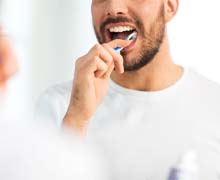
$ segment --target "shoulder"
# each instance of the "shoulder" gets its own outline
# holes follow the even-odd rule
[[[35,106],[35,119],[42,121],[46,121],[50,123],[54,123],[55,122],[59,127],[62,122],[62,120],[68,107],[70,97],[71,93],[72,85],[72,81],[70,81],[63,83],[54,85],[50,87],[41,94]]]
[[[68,103],[71,95],[72,83],[73,82],[70,81],[66,82],[58,84],[52,86],[47,89],[40,95],[38,100],[37,103],[38,104],[40,103],[42,105],[49,106],[47,105],[53,106],[53,107],[62,105],[63,106],[67,106]]]
[[[207,125],[215,124],[215,127],[210,128],[212,129],[217,128],[219,132],[220,124],[220,120],[219,122],[220,114],[219,108],[220,106],[220,85],[216,82],[206,77],[195,71],[191,70],[192,71],[189,71],[188,81],[190,85],[187,88],[187,93],[191,95],[190,96],[189,102],[191,103],[190,107],[192,107],[193,111],[195,111],[202,116],[201,119],[206,119],[207,128],[209,126]],[[209,122],[212,121],[212,123]],[[193,104],[194,106],[191,105]]]
[[[69,82],[66,82],[54,85],[45,90],[41,95],[42,98],[42,96],[46,96],[61,97],[59,98],[63,97],[64,98],[65,96],[69,96],[71,92],[72,86],[72,81],[67,81]]]
[[[212,96],[219,97],[220,99],[220,84],[216,82],[215,81],[208,78],[203,75],[192,69],[189,69],[188,72],[189,76],[188,77],[192,87],[196,90],[196,92],[203,95],[207,95],[210,99]]]

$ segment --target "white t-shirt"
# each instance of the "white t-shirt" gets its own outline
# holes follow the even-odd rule
[[[161,91],[152,92],[138,91],[124,88],[111,81],[107,95],[91,120],[88,131],[88,138],[95,139],[97,143],[103,151],[108,166],[109,178],[119,180],[166,180],[171,168],[176,164],[182,153],[193,150],[197,156],[197,163],[199,170],[200,180],[215,180],[220,179],[220,85],[205,78],[192,70],[185,68],[184,73],[181,78],[173,85]],[[69,82],[49,88],[42,96],[38,102],[36,116],[40,119],[46,119],[61,126],[63,118],[67,109],[70,97],[72,82]]]

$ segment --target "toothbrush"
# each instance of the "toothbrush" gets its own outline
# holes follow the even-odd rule
[[[126,37],[125,40],[129,40],[128,41],[136,39],[137,35],[137,32],[133,32],[133,33]],[[124,47],[117,47],[113,49],[116,51],[119,52],[122,50],[123,50]]]

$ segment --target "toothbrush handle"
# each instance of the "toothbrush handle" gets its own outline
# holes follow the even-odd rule
[[[115,51],[119,52],[124,48],[120,47],[118,47],[114,48]]]

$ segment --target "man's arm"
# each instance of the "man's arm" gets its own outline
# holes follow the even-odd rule
[[[66,115],[64,116],[63,125],[68,128],[76,132],[80,135],[85,136],[86,132],[89,121],[94,114],[97,108],[103,100],[106,94],[109,84],[110,76],[113,70],[115,69],[117,73],[124,73],[123,61],[123,57],[118,52],[114,51],[114,47],[124,47],[129,45],[130,41],[121,40],[117,39],[106,44],[98,45],[100,44],[95,45],[86,55],[80,58],[76,61],[75,70],[75,74],[73,82],[72,93],[71,98]]]

